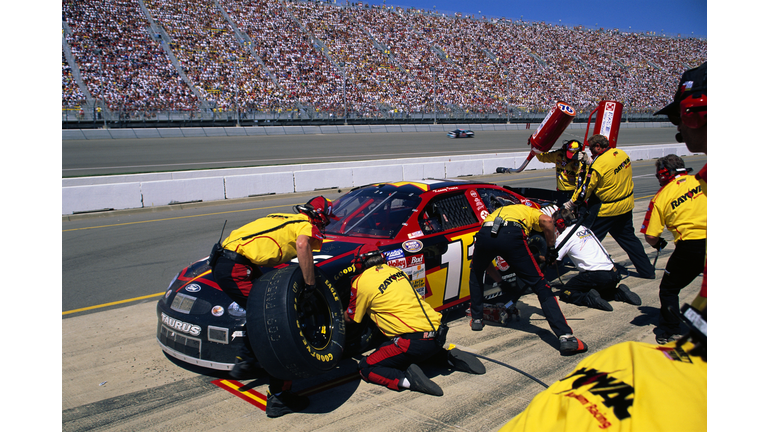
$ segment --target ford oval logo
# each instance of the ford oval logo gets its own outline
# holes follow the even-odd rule
[[[198,292],[201,290],[201,286],[197,284],[190,284],[185,287],[185,289],[186,291],[191,292]]]

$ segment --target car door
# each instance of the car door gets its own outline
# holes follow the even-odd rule
[[[401,247],[389,252],[390,264],[401,268],[411,276],[412,284],[431,306],[437,310],[444,310],[461,304],[469,300],[469,266],[473,252],[474,236],[480,225],[479,213],[474,204],[470,203],[470,193],[474,193],[474,189],[458,188],[447,188],[446,192],[436,191],[416,215],[416,220],[409,224],[413,226],[412,231],[408,232],[408,239],[402,242]]]

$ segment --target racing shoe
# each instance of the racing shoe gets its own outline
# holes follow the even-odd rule
[[[670,342],[676,341],[682,337],[681,335],[677,334],[671,334],[666,332],[662,332],[656,335],[656,340],[657,344],[662,345],[664,345]]]
[[[620,284],[617,289],[615,296],[615,300],[627,303],[633,305],[641,305],[642,303],[641,298],[636,293],[632,292],[628,286],[624,284]]]
[[[518,322],[520,321],[520,312],[514,304],[513,305],[507,308],[507,313],[509,317],[514,317],[514,320]]]
[[[266,412],[267,416],[271,418],[279,417],[290,413],[302,411],[308,407],[309,403],[309,399],[305,396],[301,396],[289,391],[285,391],[274,395],[268,393],[267,397]]]
[[[559,337],[561,355],[571,355],[579,353],[586,352],[588,348],[586,344],[571,334],[567,334]]]
[[[473,374],[484,374],[486,371],[485,367],[479,359],[472,354],[462,351],[457,348],[455,348],[448,351],[448,362],[456,370]]]
[[[405,377],[410,384],[409,389],[413,391],[416,391],[436,396],[442,396],[443,392],[439,385],[428,378],[416,364],[412,364],[406,369]]]
[[[238,356],[235,361],[235,364],[233,368],[228,374],[233,378],[239,380],[254,378],[258,369],[256,362],[244,360]]]
[[[482,331],[484,326],[483,320],[481,319],[473,319],[470,321],[471,329],[474,331]]]
[[[600,295],[595,289],[591,289],[584,298],[584,302],[587,307],[598,309],[606,311],[613,311],[613,308],[610,303],[603,299]]]

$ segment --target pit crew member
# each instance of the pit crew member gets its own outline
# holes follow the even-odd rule
[[[621,149],[611,148],[608,140],[604,135],[596,134],[587,139],[593,161],[589,168],[585,182],[563,206],[570,211],[581,205],[588,204],[588,216],[584,223],[601,242],[609,232],[629,257],[640,277],[647,279],[655,279],[654,269],[633,227],[632,211],[634,207],[634,184],[632,178],[632,168],[629,156]]]
[[[678,142],[684,142],[690,152],[707,154],[707,61],[698,67],[688,70],[682,74],[673,101],[653,115],[667,115],[670,122],[677,126],[678,132],[675,137]],[[701,290],[696,299],[691,306],[700,311],[706,307],[707,295],[706,283],[707,279],[707,266],[705,261],[703,280]],[[703,194],[707,196],[707,163],[695,176],[701,185]]]
[[[558,302],[542,272],[536,259],[528,247],[527,237],[532,229],[543,231],[548,247],[548,260],[553,261],[556,256],[554,250],[555,236],[552,218],[539,210],[520,203],[499,207],[485,219],[475,238],[475,248],[471,264],[470,275],[471,330],[479,331],[483,329],[483,273],[497,255],[505,260],[519,278],[536,293],[543,312],[552,330],[559,339],[561,354],[568,355],[588,351],[586,344],[575,337],[560,308]]]
[[[213,275],[220,288],[244,309],[246,309],[248,296],[256,280],[262,275],[259,266],[274,266],[288,262],[297,257],[307,289],[313,289],[315,284],[314,262],[312,251],[320,251],[324,238],[322,231],[334,217],[330,201],[320,195],[312,199],[304,205],[295,206],[296,214],[275,213],[256,220],[232,231],[221,244],[223,248],[213,267]],[[266,408],[266,414],[270,417],[278,417],[291,412],[300,411],[307,407],[309,403],[308,399],[290,392],[292,382],[270,377]],[[231,375],[234,379],[243,379],[255,372],[255,355],[246,335],[244,343],[238,353]]]
[[[608,300],[622,301],[634,305],[641,305],[641,298],[625,284],[620,284],[621,276],[609,255],[602,245],[589,228],[578,224],[575,218],[566,216],[564,211],[560,210],[552,214],[558,234],[556,241],[557,260],[561,261],[567,256],[580,272],[566,283],[560,296],[560,300],[569,303],[609,311],[614,310]]]
[[[389,340],[385,342],[369,355],[362,358],[358,365],[360,375],[367,382],[382,385],[397,391],[405,389],[442,397],[443,392],[439,385],[428,378],[417,364],[426,361],[437,362],[450,368],[474,374],[485,374],[485,367],[477,358],[456,348],[449,350],[443,348],[447,326],[441,326],[442,315],[434,310],[414,289],[407,275],[400,269],[387,265],[385,256],[375,245],[362,245],[357,249],[354,264],[358,274],[353,281],[349,306],[344,315],[346,321],[360,323],[367,314]]]
[[[660,309],[659,325],[656,330],[656,340],[660,345],[680,337],[679,304],[679,292],[692,282],[704,269],[706,256],[707,220],[707,198],[703,193],[700,181],[688,173],[682,158],[673,154],[656,159],[656,175],[661,188],[650,202],[640,232],[644,234],[648,244],[659,250],[663,249],[667,242],[661,236],[665,226],[674,236],[675,249],[668,261],[659,287]]]
[[[562,148],[556,150],[543,153],[537,153],[536,157],[538,161],[548,163],[554,163],[556,167],[556,190],[558,194],[558,203],[560,204],[571,198],[579,183],[579,176],[584,170],[584,166],[592,162],[584,149],[582,143],[577,140],[566,140],[563,144]]]
[[[589,356],[580,362],[572,372],[534,397],[525,410],[500,428],[498,432],[537,432],[542,431],[561,432],[642,431],[707,431],[707,318],[706,309],[700,314],[691,309],[684,312],[684,317],[691,317],[685,322],[692,328],[685,338],[662,346],[632,341],[622,342]]]

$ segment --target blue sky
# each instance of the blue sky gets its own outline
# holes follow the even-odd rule
[[[364,3],[372,4],[415,7],[421,9],[436,9],[441,11],[519,19],[522,14],[524,21],[542,21],[555,24],[572,25],[583,25],[589,28],[602,27],[637,32],[654,32],[658,34],[690,36],[707,37],[707,0],[591,0],[587,2],[555,0],[512,0],[506,1],[476,0],[371,0]]]

